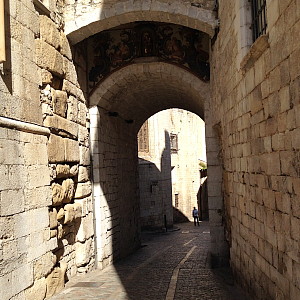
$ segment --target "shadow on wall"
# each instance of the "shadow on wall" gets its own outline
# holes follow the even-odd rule
[[[140,200],[141,226],[142,230],[154,230],[166,228],[171,228],[173,224],[172,197],[171,167],[170,134],[165,130],[165,146],[160,158],[160,171],[155,163],[139,157],[139,184]]]
[[[197,195],[198,209],[200,214],[199,216],[200,220],[208,220],[209,218],[208,198],[207,181],[207,169],[203,170],[200,170],[200,180],[201,184],[198,191]]]
[[[128,255],[140,247],[140,216],[138,186],[138,162],[136,133],[132,124],[127,123],[116,115],[111,115],[106,111],[98,107],[95,115],[97,119],[93,125],[91,143],[92,148],[94,197],[95,222],[96,234],[96,245],[98,261],[98,266],[102,268],[123,257]]]
[[[190,222],[190,220],[177,208],[173,206],[173,216],[175,225],[177,223],[183,223]]]

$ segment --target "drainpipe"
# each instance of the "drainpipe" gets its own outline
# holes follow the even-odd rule
[[[98,245],[97,238],[98,240],[96,229],[96,215],[95,210],[96,212],[96,207],[94,193],[94,184],[93,165],[93,159],[92,155],[90,155],[91,159],[89,160],[91,161],[90,165],[91,169],[90,173],[92,189],[92,197],[93,215],[93,220],[94,238],[94,247],[95,265],[95,269],[97,269],[99,264],[98,263],[98,252],[97,243]]]
[[[90,178],[92,189],[92,197],[93,215],[93,219],[94,239],[94,245],[95,265],[95,269],[97,269],[99,264],[98,263],[98,250],[97,243],[98,245],[97,238],[98,240],[97,232],[96,228],[97,230],[96,220],[97,222],[96,215],[96,206],[94,192],[94,176],[93,159],[94,161],[93,152],[91,148],[90,149]],[[90,129],[89,132],[89,143],[91,146],[91,135],[90,122],[88,128]]]
[[[6,0],[0,0],[0,63],[6,61],[5,44],[5,28],[4,11],[4,1]]]

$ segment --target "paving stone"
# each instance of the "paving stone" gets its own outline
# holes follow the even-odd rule
[[[186,223],[178,225],[177,230],[163,233],[143,232],[142,237],[142,247],[133,254],[109,267],[103,270],[95,270],[88,274],[75,277],[68,282],[64,290],[59,294],[51,298],[51,300],[81,300],[85,299],[104,300],[165,300],[167,294],[170,287],[170,282],[175,269],[179,267],[179,271],[176,280],[176,287],[172,300],[181,300],[186,299],[191,300],[204,299],[229,300],[252,299],[245,295],[235,286],[229,269],[211,269],[209,260],[210,230],[207,222],[202,222],[199,227],[194,227],[193,223]],[[190,251],[191,255],[187,256]]]

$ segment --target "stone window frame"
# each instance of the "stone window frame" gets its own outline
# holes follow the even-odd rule
[[[147,153],[149,153],[149,130],[148,119],[142,126],[139,131],[138,134],[137,138],[138,140],[138,152]]]
[[[252,7],[253,0],[242,0],[237,2],[237,17],[239,17],[238,41],[239,47],[239,54],[240,54],[238,58],[239,68],[244,72],[251,68],[257,60],[264,52],[269,46],[268,35],[268,28],[266,27],[263,33],[254,40],[253,29],[252,31],[253,21],[253,16]]]
[[[174,204],[175,208],[179,208],[179,193],[175,193],[174,196]]]
[[[170,133],[170,147],[171,153],[177,153],[178,151],[178,134],[172,133]]]
[[[158,194],[159,192],[159,185],[158,181],[151,181],[150,186],[150,190],[151,194]]]

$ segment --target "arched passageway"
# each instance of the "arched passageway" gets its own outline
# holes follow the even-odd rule
[[[161,110],[174,107],[182,108],[196,113],[203,118],[205,99],[209,99],[209,84],[202,81],[194,75],[174,65],[160,62],[134,64],[115,72],[102,82],[94,91],[90,97],[91,130],[93,159],[94,193],[96,211],[98,260],[102,262],[106,258],[112,259],[114,257],[124,256],[139,246],[139,212],[137,142],[136,135],[142,124],[152,115]],[[107,236],[107,229],[109,229],[111,236]],[[110,248],[102,247],[111,243]],[[103,216],[103,211],[107,213],[107,216]]]
[[[160,62],[147,62],[129,65],[113,73],[99,84],[90,96],[91,134],[93,165],[94,195],[95,200],[97,253],[98,261],[105,264],[109,263],[115,258],[126,256],[139,246],[140,240],[138,177],[137,142],[136,135],[142,124],[152,115],[161,110],[175,107],[185,109],[193,112],[205,119],[205,106],[209,105],[209,83],[204,82],[190,72],[172,64]],[[212,217],[215,210],[221,208],[216,206],[211,211]],[[216,231],[221,224],[214,220],[216,227]],[[214,176],[213,181],[220,180],[219,176]],[[218,155],[215,147],[213,155]],[[214,190],[214,195],[218,194],[218,190]],[[220,244],[216,237],[215,242]]]
[[[241,284],[258,298],[274,298],[300,299],[299,278],[299,230],[300,224],[299,203],[300,187],[299,93],[300,71],[299,59],[300,43],[295,43],[299,34],[299,0],[282,1],[146,0],[74,0],[32,1],[5,1],[2,52],[7,57],[1,68],[0,81],[1,90],[0,115],[0,168],[3,175],[0,182],[1,226],[0,243],[3,249],[1,258],[0,289],[7,299],[48,297],[64,284],[64,280],[94,268],[94,216],[96,216],[98,261],[104,264],[131,251],[139,245],[136,156],[135,134],[142,122],[153,113],[166,107],[183,107],[205,117],[208,172],[209,215],[211,230],[211,252],[220,259],[225,255],[224,223],[228,222],[226,236],[230,243],[231,265]],[[128,60],[126,47],[121,44],[112,49],[114,65],[124,58],[131,66],[123,64],[108,73],[101,71],[101,63],[95,64],[96,70],[90,74],[88,46],[91,39],[107,32],[127,29],[133,23],[169,24],[203,33],[213,41],[209,57],[211,76],[210,82],[211,98],[205,96],[206,89],[196,88],[199,78],[190,75],[191,67],[184,65],[188,70],[172,59],[191,57],[184,49],[175,50],[175,39],[171,60],[161,58],[166,53],[144,50],[144,56],[135,55]],[[256,15],[263,15],[265,21],[258,37],[255,27],[260,26]],[[89,174],[91,143],[92,145],[94,174]],[[175,63],[168,73],[164,73],[169,63]],[[220,26],[213,37],[217,21],[218,17]],[[143,35],[145,44],[149,42],[147,34]],[[134,73],[121,75],[127,69]],[[142,68],[138,73],[133,67]],[[91,180],[94,185],[92,198]],[[125,33],[122,42],[127,42]],[[91,88],[90,75],[94,84]],[[217,10],[214,16],[214,3]]]
[[[108,75],[101,79],[89,92],[89,102],[91,122],[91,145],[93,168],[93,188],[96,240],[96,252],[97,262],[101,265],[107,265],[115,259],[126,255],[140,246],[137,158],[137,146],[136,135],[142,124],[152,115],[159,111],[170,108],[180,108],[193,112],[205,120],[208,129],[206,134],[208,158],[208,163],[215,174],[212,178],[212,189],[207,192],[213,203],[210,212],[213,227],[212,234],[212,244],[213,254],[221,261],[226,257],[222,213],[223,206],[221,186],[222,178],[221,165],[218,157],[219,151],[216,133],[211,127],[210,121],[209,92],[209,82],[204,81],[188,70],[173,63],[165,62],[158,58],[149,56],[133,60],[130,65],[126,65],[116,69]],[[213,1],[207,1],[207,7],[195,7],[189,2],[184,4],[178,3],[167,4],[163,1],[149,1],[150,6],[126,4],[127,2],[98,5],[94,13],[82,13],[75,21],[74,17],[66,22],[68,37],[75,43],[80,41],[84,44],[87,39],[94,34],[113,27],[122,25],[121,29],[131,22],[146,21],[155,21],[185,25],[191,28],[198,29],[212,37],[214,29],[217,24],[213,12]],[[209,50],[209,38],[205,47]]]

